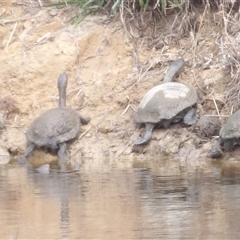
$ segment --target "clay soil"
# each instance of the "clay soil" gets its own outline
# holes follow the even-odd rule
[[[187,64],[177,81],[190,83],[198,88],[200,101],[197,107],[200,115],[216,115],[216,107],[211,96],[206,94],[212,91],[214,86],[215,98],[219,108],[221,107],[221,95],[225,87],[223,72],[218,62],[214,65],[209,61],[209,57],[217,55],[214,37],[208,32],[219,31],[216,26],[208,26],[202,37],[203,41],[199,41],[198,50],[201,56],[199,63],[195,58],[196,50],[192,46],[190,37],[185,37],[169,43],[164,40],[159,48],[150,47],[144,39],[130,39],[121,22],[115,19],[109,20],[103,15],[88,16],[81,24],[73,26],[71,8],[52,9],[27,8],[21,5],[6,4],[1,6],[0,17],[5,20],[17,19],[21,21],[4,22],[0,26],[0,60],[1,64],[0,81],[2,129],[0,139],[0,145],[11,153],[14,161],[24,152],[26,145],[25,132],[32,121],[44,111],[57,106],[58,102],[58,95],[56,83],[60,73],[66,72],[69,78],[67,93],[67,104],[84,116],[92,119],[88,125],[83,126],[79,138],[68,147],[74,161],[80,161],[94,159],[110,159],[132,164],[144,164],[146,159],[166,159],[188,165],[201,166],[209,163],[208,153],[213,140],[209,138],[201,138],[195,132],[193,127],[187,128],[181,124],[175,124],[169,129],[154,129],[151,144],[132,150],[132,143],[145,129],[135,125],[133,118],[134,113],[141,99],[148,90],[161,82],[169,64],[177,58],[182,57],[186,60]],[[46,156],[36,152],[37,156]]]

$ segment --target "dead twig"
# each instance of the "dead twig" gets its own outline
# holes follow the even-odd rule
[[[214,104],[215,107],[217,112],[218,116],[220,116],[220,113],[217,105],[216,102],[214,95],[212,95],[213,100]],[[221,117],[218,118],[221,120]]]
[[[78,140],[80,140],[91,128],[91,126],[90,126],[79,136]],[[75,155],[80,149],[79,148],[77,149],[72,153],[71,152],[71,157]]]
[[[28,20],[30,18],[16,18],[18,19],[4,20],[0,20],[0,25],[10,24],[11,23],[16,23],[16,22]]]
[[[132,145],[131,142],[132,141],[129,141],[126,146],[127,147],[124,147],[122,151],[114,156],[116,158],[117,158],[123,154],[127,149],[128,147]]]
[[[89,126],[79,137],[78,139],[81,139],[91,128],[91,126]]]
[[[35,42],[38,43],[39,43],[45,39],[49,38],[51,34],[51,32],[49,32],[47,33],[41,37]]]
[[[229,117],[231,115],[205,115],[203,116],[214,117]]]
[[[13,29],[8,41],[5,47],[5,49],[6,51],[8,47],[11,42],[12,39],[17,27],[18,22],[16,22]]]
[[[132,110],[136,112],[136,108],[135,110],[129,103],[128,105],[125,109],[121,115],[122,116],[124,116],[126,112],[127,112],[129,108],[130,108],[134,109]]]

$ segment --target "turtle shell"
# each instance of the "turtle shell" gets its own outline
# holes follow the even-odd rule
[[[230,116],[229,117],[227,120],[227,121],[223,126],[220,131],[220,135],[222,139],[227,139],[240,138],[240,110],[238,110]]]
[[[138,107],[137,111],[135,115],[135,122],[140,123],[150,122],[151,123],[157,123],[164,119],[171,119],[181,112],[187,108],[192,106],[197,103],[198,97],[196,89],[190,85],[180,83],[176,82],[167,82],[154,87],[148,91],[141,101]]]
[[[66,107],[59,107],[48,110],[36,119],[32,123],[27,131],[26,136],[28,141],[31,142],[40,147],[43,146],[48,146],[52,148],[56,148],[58,143],[66,142],[72,139],[76,138],[80,130],[80,126],[81,124],[79,116],[77,112],[70,108]]]

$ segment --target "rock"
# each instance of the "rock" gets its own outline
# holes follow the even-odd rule
[[[8,114],[6,115],[10,114],[19,113],[19,107],[18,109],[16,101],[13,98],[9,96],[5,96],[0,99],[0,111],[2,111],[6,113]]]
[[[199,137],[206,138],[212,138],[210,137],[215,136],[219,135],[219,132],[221,128],[221,123],[218,117],[205,116],[201,116],[200,118],[194,127],[194,130]]]
[[[54,9],[50,11],[49,12],[50,16],[52,16],[52,17],[57,15],[59,13],[58,9]]]
[[[50,165],[49,164],[45,164],[35,169],[37,172],[47,174],[50,172]]]
[[[225,96],[219,95],[217,96],[215,96],[215,102],[215,103],[214,103],[213,99],[205,99],[202,105],[205,110],[208,111],[212,111],[214,110],[215,112],[216,108],[215,104],[216,103],[216,104],[219,110],[219,111],[223,108],[225,101],[224,103],[224,99],[223,97]]]

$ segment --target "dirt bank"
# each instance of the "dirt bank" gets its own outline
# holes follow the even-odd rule
[[[217,58],[217,53],[214,35],[208,32],[218,31],[217,26],[206,26],[198,43],[197,50],[193,48],[192,39],[188,37],[180,39],[174,43],[170,44],[163,39],[162,47],[149,49],[146,41],[139,39],[129,40],[120,21],[105,22],[106,18],[102,16],[89,16],[84,22],[77,26],[72,27],[70,9],[25,9],[21,6],[5,5],[1,8],[0,18],[5,19],[12,19],[21,18],[21,21],[8,23],[0,25],[0,56],[1,68],[0,72],[1,96],[0,108],[3,120],[1,122],[4,126],[1,131],[0,145],[9,151],[15,159],[24,151],[26,142],[25,137],[25,132],[32,121],[44,111],[58,105],[56,81],[60,73],[66,72],[69,77],[67,104],[85,116],[91,117],[91,123],[82,127],[82,136],[69,147],[74,160],[95,159],[100,159],[104,156],[113,159],[126,159],[126,163],[137,159],[139,164],[148,158],[157,156],[164,157],[178,161],[183,164],[202,166],[209,162],[208,154],[211,144],[211,140],[197,136],[193,131],[193,127],[187,128],[180,124],[176,124],[169,129],[155,129],[151,143],[132,152],[131,144],[143,130],[135,125],[133,121],[133,113],[147,90],[160,83],[171,61],[183,56],[188,63],[177,81],[190,83],[197,87],[201,100],[198,105],[198,112],[202,115],[216,114],[216,107],[213,102],[215,98],[218,108],[222,107],[222,93],[225,88],[226,83],[221,64],[221,59],[213,63],[212,59]],[[214,90],[214,95],[209,95]]]

